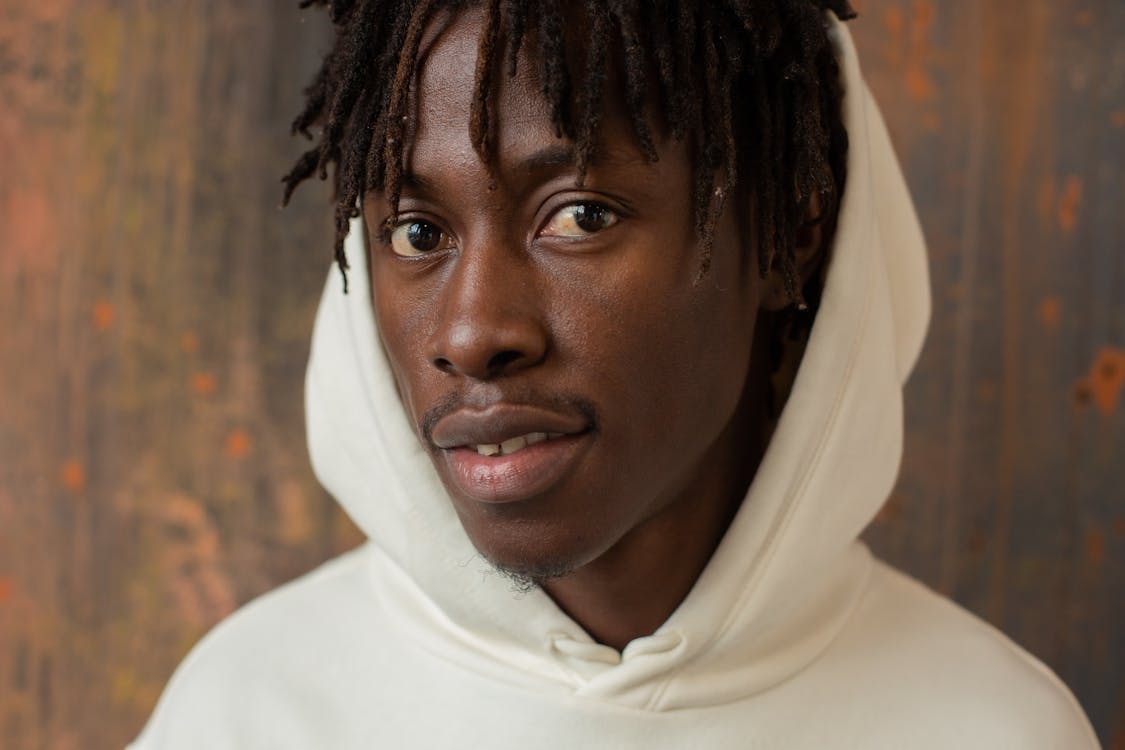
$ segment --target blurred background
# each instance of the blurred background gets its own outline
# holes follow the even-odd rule
[[[361,538],[311,476],[304,441],[302,386],[311,323],[330,255],[330,195],[323,184],[303,187],[288,210],[279,212],[280,176],[304,147],[286,131],[331,33],[322,13],[297,11],[296,0],[192,3],[149,0],[0,0],[0,748],[119,748],[138,732],[176,663],[210,626],[250,598],[356,544]],[[1052,667],[1075,691],[1107,748],[1125,749],[1125,44],[1125,4],[1117,0],[948,2],[932,0],[862,0],[853,26],[866,71],[895,138],[930,243],[935,302],[930,338],[908,392],[906,455],[898,488],[866,536],[877,552],[993,623]]]

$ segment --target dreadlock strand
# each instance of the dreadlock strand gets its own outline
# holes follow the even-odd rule
[[[643,153],[650,162],[656,162],[658,157],[644,109],[648,98],[646,86],[646,61],[645,52],[637,26],[644,5],[636,0],[610,0],[609,6],[616,19],[624,51],[625,87],[625,98],[633,129]]]
[[[392,215],[397,214],[400,195],[405,154],[404,131],[405,112],[409,93],[409,86],[414,70],[425,22],[433,5],[433,0],[421,0],[410,15],[403,46],[391,89],[389,107],[385,114],[387,125],[384,147],[385,188],[388,193]]]
[[[337,161],[340,137],[352,108],[362,91],[362,85],[369,61],[364,58],[370,54],[372,30],[371,26],[373,3],[367,2],[362,5],[357,23],[344,25],[329,68],[329,74],[336,83],[331,89],[331,95],[326,101],[321,155],[318,166],[321,179],[326,179],[328,163]],[[340,25],[349,19],[354,8],[349,5],[345,10],[332,3],[333,22]]]
[[[491,107],[493,83],[493,59],[500,32],[500,0],[485,0],[484,31],[479,39],[475,75],[475,89],[471,104],[470,127],[470,134],[473,147],[484,163],[491,165],[494,125],[490,111]]]
[[[682,138],[689,127],[695,122],[697,106],[697,98],[690,95],[693,88],[693,76],[696,41],[696,13],[689,3],[679,3],[676,27],[680,42],[676,47],[678,54],[674,55],[675,85],[675,95],[671,103],[672,129],[673,136],[678,139]]]
[[[672,30],[668,27],[674,16],[668,6],[669,0],[652,0],[649,5],[651,22],[649,28],[651,51],[654,58],[661,103],[667,125],[678,140],[675,117],[671,112],[675,89],[675,74],[673,56]]]
[[[710,273],[712,260],[714,233],[725,196],[722,188],[715,185],[715,178],[722,165],[722,151],[718,146],[716,128],[722,125],[720,101],[724,98],[719,92],[721,88],[718,50],[715,37],[717,33],[712,18],[705,12],[701,20],[700,36],[704,75],[704,114],[702,127],[698,128],[703,134],[701,159],[703,164],[697,189],[699,196],[696,210],[700,214],[696,222],[700,226],[701,250],[697,281],[705,277]]]
[[[514,77],[516,73],[519,54],[527,26],[527,18],[528,8],[527,3],[520,0],[507,0],[504,9],[504,14],[507,24],[508,54],[508,77]]]
[[[328,65],[324,64],[320,69],[314,81],[304,91],[306,98],[306,106],[291,123],[290,130],[291,135],[301,134],[307,139],[312,140],[312,135],[308,128],[317,121],[322,115],[327,98],[328,80]]]
[[[578,130],[578,140],[576,146],[576,167],[579,183],[583,181],[593,157],[595,145],[595,134],[600,120],[602,100],[606,73],[605,68],[608,31],[610,20],[602,2],[598,0],[586,0],[586,11],[589,18],[590,30],[584,73],[586,82],[581,95],[581,120]]]
[[[287,206],[296,187],[305,180],[315,174],[320,154],[320,148],[314,148],[303,153],[288,173],[281,180],[285,185],[281,206]]]
[[[570,83],[565,54],[565,39],[562,28],[561,14],[558,0],[539,0],[538,27],[543,83],[542,91],[551,107],[550,119],[555,129],[556,138],[573,134],[568,119],[568,101],[570,90]]]

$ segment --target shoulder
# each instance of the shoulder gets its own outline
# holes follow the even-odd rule
[[[354,645],[364,640],[356,637],[375,617],[370,595],[363,595],[369,570],[365,546],[333,559],[307,574],[249,602],[213,628],[189,653],[171,677],[146,728],[130,749],[185,747],[238,747],[240,735],[262,739],[262,727],[273,727],[290,747],[296,728],[287,726],[287,706],[306,704],[318,693],[320,676],[338,673],[337,667],[355,658]]]
[[[867,593],[833,651],[835,660],[853,660],[849,668],[867,678],[883,708],[901,719],[913,720],[920,742],[914,746],[930,746],[924,735],[942,739],[933,746],[946,744],[966,748],[1098,748],[1098,743],[1091,726],[1073,695],[1051,670],[989,624],[911,578],[881,563],[877,563]]]

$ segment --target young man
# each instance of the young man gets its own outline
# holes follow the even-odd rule
[[[901,387],[921,346],[929,305],[923,242],[883,124],[864,86],[843,19],[852,15],[845,0],[762,0],[739,2],[358,2],[328,3],[339,35],[295,128],[321,125],[320,141],[288,175],[289,188],[333,165],[337,190],[337,260],[347,275],[330,277],[317,320],[307,383],[309,437],[315,470],[372,542],[242,609],[200,643],[175,675],[137,747],[487,747],[1083,748],[1097,745],[1080,707],[1051,673],[990,627],[876,561],[855,538],[893,487],[901,445]]]

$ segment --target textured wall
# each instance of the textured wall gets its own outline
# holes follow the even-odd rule
[[[885,110],[930,243],[935,319],[918,369],[907,391],[907,446],[900,486],[867,536],[879,552],[992,622],[1053,667],[1078,695],[1108,748],[1125,748],[1125,342],[1125,47],[1125,3],[1118,1],[1060,3],[1037,0],[974,2],[864,2],[865,17],[855,26],[868,77]]]
[[[0,0],[0,748],[95,748],[120,746],[138,730],[171,670],[197,637],[240,603],[316,564],[359,539],[310,475],[302,437],[302,369],[330,231],[324,188],[308,185],[285,214],[277,212],[277,178],[300,148],[284,132],[327,37],[324,19],[275,0],[220,4],[129,0]],[[1121,209],[1125,148],[1125,4],[1118,2],[863,0],[855,28],[870,82],[883,104],[932,246],[935,322],[909,397],[907,453],[900,487],[867,536],[881,553],[997,624],[1051,665],[1073,686],[1108,746],[1125,749],[1125,630],[1121,626],[1125,578],[1125,223]]]

